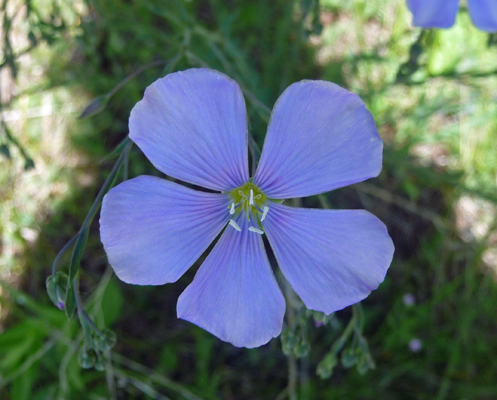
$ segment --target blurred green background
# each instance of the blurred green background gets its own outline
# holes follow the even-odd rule
[[[464,8],[459,12],[456,25],[447,31],[414,29],[404,0],[104,0],[1,0],[0,97],[1,102],[0,163],[0,400],[92,399],[497,399],[497,230],[497,36],[474,29]],[[81,368],[78,360],[84,337],[76,317],[70,320],[49,301],[44,285],[57,252],[76,234],[116,158],[106,156],[126,138],[129,112],[149,84],[169,72],[197,66],[215,68],[236,79],[245,91],[252,135],[262,145],[269,116],[267,110],[289,84],[302,79],[327,79],[361,95],[373,115],[385,144],[383,172],[378,178],[301,202],[307,207],[366,208],[386,223],[396,246],[395,258],[385,281],[362,305],[340,311],[320,326],[322,316],[300,311],[298,299],[290,305],[282,344],[279,338],[258,349],[238,349],[175,317],[176,299],[193,277],[198,263],[177,283],[155,288],[125,285],[110,272],[99,237],[97,220],[92,224],[80,271],[82,297],[89,314],[100,328],[114,329],[118,344],[102,358],[104,371]],[[129,154],[129,177],[145,174],[160,175],[135,146]],[[82,120],[77,117],[96,98],[103,111]],[[67,271],[70,253],[63,255],[59,269]],[[338,350],[336,345],[342,336],[348,338]]]

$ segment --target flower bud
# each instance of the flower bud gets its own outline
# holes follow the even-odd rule
[[[318,365],[317,368],[316,372],[320,377],[322,379],[327,379],[327,378],[331,377],[334,368],[337,364],[338,361],[335,355],[331,352],[324,357]]]
[[[90,349],[86,350],[86,349],[82,351],[79,355],[78,360],[81,367],[87,369],[94,367],[97,362],[99,359],[98,355],[95,350],[90,348]]]
[[[98,350],[105,351],[111,350],[114,346],[117,340],[116,335],[113,331],[109,329],[104,329],[106,330],[102,331],[102,335],[96,335],[93,340],[94,343]]]
[[[292,332],[287,328],[285,329],[284,329],[281,335],[282,350],[285,355],[288,356],[292,354],[293,354],[293,350],[298,341],[293,332]]]
[[[343,351],[341,361],[342,361],[342,365],[346,368],[350,368],[352,367],[357,363],[358,359],[356,352],[352,348],[348,348]]]
[[[304,357],[308,355],[310,351],[310,345],[308,341],[304,339],[302,339],[298,344],[294,346],[293,351],[294,355],[298,358],[300,358]]]
[[[79,118],[81,119],[93,116],[101,112],[106,108],[109,98],[108,96],[101,96],[94,99],[83,111],[80,115]]]
[[[46,281],[47,292],[52,302],[56,306],[61,310],[65,310],[65,301],[67,293],[67,282],[68,278],[66,274],[60,271],[56,273],[55,278],[53,276],[49,276]]]

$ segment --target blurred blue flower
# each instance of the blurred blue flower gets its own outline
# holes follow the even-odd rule
[[[407,5],[413,15],[413,25],[425,28],[449,28],[454,25],[459,5],[459,0],[407,0]],[[470,17],[474,25],[481,30],[491,32],[497,32],[497,0],[467,0]]]
[[[414,306],[416,304],[416,300],[414,295],[410,293],[406,293],[403,297],[403,301],[405,306],[410,307]]]
[[[418,338],[414,338],[410,340],[408,345],[410,350],[414,353],[417,353],[421,351],[423,347],[423,342]]]
[[[281,333],[286,303],[275,279],[263,245],[262,234],[266,234],[283,274],[308,308],[328,314],[362,300],[383,281],[393,255],[393,244],[383,223],[365,210],[331,210],[294,208],[273,200],[310,196],[355,183],[378,175],[381,169],[382,143],[371,115],[359,97],[332,83],[321,81],[301,81],[290,86],[281,96],[274,107],[258,168],[253,180],[249,178],[247,117],[243,95],[237,83],[221,73],[205,69],[192,69],[168,75],[148,87],[142,100],[132,110],[129,123],[130,136],[157,169],[176,179],[211,190],[199,191],[154,176],[140,176],[115,186],[104,198],[100,220],[101,238],[110,263],[118,277],[125,282],[141,285],[159,285],[177,281],[204,252],[226,226],[218,241],[199,269],[193,281],[180,296],[177,307],[177,316],[194,323],[235,346],[258,347]]]

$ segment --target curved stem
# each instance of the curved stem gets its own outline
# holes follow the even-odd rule
[[[74,295],[75,299],[79,318],[84,318],[86,321],[95,332],[100,336],[102,336],[102,332],[98,329],[93,321],[89,316],[85,310],[82,304],[82,302],[79,291],[79,283],[77,279],[77,277],[76,276],[73,280]],[[86,337],[89,341],[92,337]],[[88,334],[86,336],[90,335],[86,332],[84,333]]]
[[[157,60],[149,63],[141,67],[129,75],[116,85],[116,86],[105,96],[109,98],[111,97],[118,91],[129,81],[136,76],[140,74],[146,70],[146,69],[151,68],[157,66],[164,65],[168,63],[168,61],[164,60]]]
[[[55,277],[57,265],[60,258],[64,253],[66,251],[67,251],[70,246],[75,242],[79,235],[79,231],[60,251],[56,257],[53,263],[52,268],[52,276]]]
[[[108,190],[112,185],[115,179],[117,172],[121,166],[126,156],[126,154],[129,150],[128,149],[133,144],[130,140],[124,148],[124,149],[111,171],[108,178],[106,180],[97,195],[95,200],[82,225],[82,229],[90,224],[97,212],[100,206],[101,201]]]
[[[251,173],[252,178],[255,174],[257,166],[258,165],[261,154],[259,147],[252,136],[249,132],[248,137],[248,144],[250,151],[252,160]]]

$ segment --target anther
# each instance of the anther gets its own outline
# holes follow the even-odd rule
[[[229,226],[230,224],[235,230],[240,231],[241,231],[241,229],[237,223],[233,220],[230,220],[229,222]]]
[[[230,211],[230,215],[233,215],[235,212],[235,205],[233,202],[231,205]]]
[[[263,222],[266,217],[269,210],[269,207],[268,206],[264,206],[263,209],[263,213],[260,221]]]
[[[247,229],[249,229],[249,231],[257,233],[262,235],[263,233],[264,235],[264,231],[261,230],[257,228],[251,226]]]
[[[254,196],[253,189],[250,189],[250,192],[249,205],[253,205],[254,203]]]

